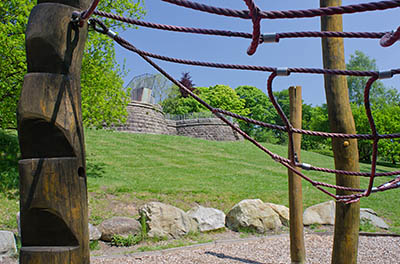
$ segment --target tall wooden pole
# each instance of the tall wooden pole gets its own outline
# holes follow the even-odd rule
[[[332,258],[332,263],[337,264],[341,263],[346,264],[353,264],[357,263],[358,238],[359,226],[359,211],[360,207],[359,202],[350,204],[337,203],[336,207],[334,239]],[[342,76],[325,75],[325,89],[327,100],[330,128],[332,132],[347,133],[355,133],[355,126],[349,102],[349,97],[346,77]],[[332,139],[332,143],[335,163],[335,168],[339,170],[354,171],[359,171],[357,140]],[[345,69],[344,52],[343,39],[335,38],[322,38],[323,63],[325,69]],[[334,16],[325,16],[321,17],[321,31],[343,31],[342,18],[341,14]],[[336,174],[336,183],[339,185],[359,188],[360,183],[358,177],[347,176]],[[341,5],[341,0],[320,0],[320,7],[337,6]],[[350,193],[338,190],[336,194],[348,194]]]
[[[291,260],[292,264],[301,264],[305,263],[305,250],[303,228],[303,210],[301,177],[289,170],[288,169],[289,189],[289,195],[290,239],[290,246]],[[302,128],[302,105],[301,86],[293,86],[289,88],[290,108],[290,122],[294,128]],[[300,162],[301,138],[301,134],[294,134],[293,137],[294,150]],[[289,157],[291,157],[291,149],[289,146]]]
[[[25,264],[86,264],[90,262],[89,255],[88,212],[84,141],[81,111],[80,70],[84,47],[87,36],[87,26],[80,28],[70,22],[73,11],[81,11],[89,6],[91,0],[38,0],[30,15],[26,33],[26,45],[28,72],[25,76],[18,108],[18,133],[22,159],[19,163],[20,181],[20,202],[21,238],[20,263]]]

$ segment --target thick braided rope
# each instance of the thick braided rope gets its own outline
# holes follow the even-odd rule
[[[259,13],[262,19],[276,19],[297,18],[301,18],[332,15],[356,13],[370,11],[382,10],[400,7],[400,0],[393,0],[391,1],[386,1],[374,2],[359,4],[343,6],[327,7],[315,9],[299,10],[275,11],[260,11]],[[189,8],[201,11],[215,14],[246,19],[251,19],[252,17],[248,11],[244,10],[235,10],[224,8],[220,8],[184,0],[162,0],[162,1]]]
[[[380,43],[381,46],[386,47],[390,46],[400,39],[400,27],[398,27],[396,31],[392,33],[392,32],[385,34],[381,40]]]
[[[247,51],[247,55],[252,55],[255,53],[260,41],[260,22],[262,18],[266,18],[270,19],[277,18],[294,18],[307,17],[331,15],[348,13],[365,12],[363,11],[383,10],[400,6],[400,1],[383,1],[379,2],[345,6],[327,7],[316,9],[303,10],[273,11],[260,11],[258,7],[255,4],[253,0],[244,0],[249,10],[248,14],[252,20],[253,28],[252,41]],[[208,6],[184,0],[162,0],[172,3],[216,14],[234,16],[244,18],[245,14],[244,11],[236,11]],[[386,35],[385,39],[381,41],[381,46],[387,46],[391,45],[399,39],[400,39],[400,27],[396,34],[390,35]],[[279,41],[277,37],[275,41]]]
[[[93,0],[91,4],[88,9],[82,12],[81,13],[79,19],[79,26],[82,27],[85,21],[89,19],[94,12],[96,8],[100,1],[101,0]]]
[[[293,132],[296,133],[306,135],[317,136],[329,138],[355,139],[363,139],[367,140],[369,139],[373,139],[373,135],[367,134],[352,134],[338,133],[334,133],[315,131],[293,128]],[[283,126],[276,125],[263,122],[246,117],[221,109],[216,109],[216,111],[222,114],[250,123],[263,127],[282,131],[287,132],[286,128]],[[400,133],[396,133],[394,134],[387,134],[377,135],[381,139],[389,139],[400,138]]]
[[[370,180],[367,191],[364,193],[366,197],[370,194],[373,186],[373,183],[376,172],[376,167],[378,151],[378,143],[379,139],[378,134],[372,113],[370,103],[369,96],[370,98],[370,89],[372,85],[378,78],[379,77],[374,76],[369,79],[364,90],[364,105],[365,107],[368,120],[372,132],[373,138],[373,148],[372,152],[371,171],[371,175]]]
[[[95,10],[93,14],[127,23],[140,26],[157,29],[177,32],[192,33],[201,34],[222,36],[231,37],[239,37],[248,39],[252,39],[252,34],[244,32],[239,32],[224,30],[207,29],[160,24],[156,23],[147,22],[135,19],[129,18],[106,12],[98,10]],[[386,35],[384,34],[390,34],[390,32],[350,32],[310,31],[304,31],[300,32],[292,32],[276,33],[276,39],[277,43],[280,39],[289,38],[302,38],[319,37],[317,38],[326,37],[349,38],[363,38],[380,39]]]
[[[250,12],[252,19],[253,26],[252,41],[247,51],[248,56],[249,55],[253,55],[255,53],[258,46],[260,42],[260,35],[261,37],[260,28],[260,21],[261,23],[260,11],[258,7],[255,4],[253,0],[244,0]]]
[[[321,37],[326,37],[347,38],[364,38],[379,39],[383,37],[383,36],[388,33],[382,32],[336,32],[326,31],[318,32],[309,31],[301,32],[292,32],[280,33],[276,33],[277,37],[278,40],[284,38],[300,38]]]
[[[205,29],[189,27],[176,26],[170,25],[160,24],[142,21],[113,14],[102,11],[97,10],[93,13],[96,15],[112,19],[127,23],[145,27],[163,30],[179,32],[192,33],[212,35],[217,35],[222,36],[233,37],[252,38],[252,34],[243,32],[236,32],[223,30]],[[382,36],[385,34],[383,32]]]
[[[200,103],[215,114],[219,118],[230,126],[245,138],[250,141],[277,161],[284,165],[304,179],[308,181],[314,186],[339,201],[349,203],[357,201],[362,197],[367,196],[372,192],[382,191],[388,189],[396,188],[400,187],[397,180],[389,182],[376,188],[373,188],[373,181],[375,174],[374,168],[371,171],[370,183],[367,189],[360,189],[334,185],[321,182],[314,181],[300,172],[298,172],[292,164],[297,165],[294,156],[289,159],[285,158],[273,153],[269,150],[253,139],[220,114],[218,110],[214,108],[196,95],[183,85],[177,81],[151,60],[143,53],[121,37],[113,35],[113,39],[122,46],[136,53],[148,62],[167,78],[184,90]],[[367,83],[367,86],[364,92],[365,104],[369,106],[369,89],[372,83],[378,78],[379,74],[375,72],[371,72],[371,77]],[[323,187],[354,192],[358,192],[359,193],[347,195],[336,195],[322,188]],[[268,86],[269,94],[272,95],[272,81],[277,75],[277,70],[274,69],[268,81]],[[105,25],[100,20],[93,19],[94,22],[100,24],[102,30],[96,30],[107,35],[109,32]],[[379,139],[375,129],[375,133],[373,130],[374,141],[374,145]],[[290,123],[285,122],[287,131],[292,130]],[[400,72],[400,70],[395,70],[390,73],[393,74]],[[368,117],[369,121],[373,123],[372,115]],[[285,121],[285,116],[281,114],[281,118]],[[377,148],[374,148],[375,155],[376,156]],[[376,158],[372,161],[376,164]],[[374,124],[371,124],[371,128],[373,129]],[[361,75],[365,77],[369,75]],[[95,24],[94,27],[96,29]]]
[[[169,62],[190,65],[208,67],[227,69],[246,70],[254,71],[273,72],[278,68],[273,67],[261,66],[249,65],[229,64],[209,62],[205,62],[192,60],[187,60],[169,57],[148,52],[140,50],[135,47],[135,52],[142,54],[146,56]],[[380,74],[378,72],[370,71],[363,71],[341,70],[326,69],[310,68],[288,68],[287,70],[292,73],[299,73],[322,74],[343,75],[350,76],[369,77],[373,76],[377,76]],[[400,74],[400,69],[391,70],[393,74]]]

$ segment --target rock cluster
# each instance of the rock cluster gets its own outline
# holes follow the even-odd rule
[[[141,235],[142,230],[146,230],[147,237],[154,237],[177,238],[188,234],[191,232],[206,232],[222,229],[226,227],[234,231],[242,231],[260,233],[265,233],[269,231],[277,231],[283,226],[289,226],[289,209],[284,206],[271,203],[265,203],[259,199],[247,199],[240,202],[233,206],[231,210],[225,216],[224,212],[214,208],[208,208],[198,205],[186,212],[174,206],[157,202],[150,202],[141,207],[139,210],[140,219],[136,219],[124,217],[115,217],[105,220],[97,228],[89,223],[89,236],[91,241],[95,240],[112,241],[113,236],[118,235],[124,237]],[[317,204],[310,207],[305,210],[303,216],[304,226],[315,224],[324,225],[333,225],[335,221],[335,201],[329,201],[323,203]],[[15,238],[13,233],[8,231],[0,231],[0,259],[4,256],[11,256],[17,253]],[[382,229],[387,229],[390,227],[371,209],[365,208],[361,208],[360,213],[360,223],[367,223]]]

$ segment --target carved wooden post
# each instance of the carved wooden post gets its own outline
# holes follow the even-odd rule
[[[38,5],[32,10],[26,32],[26,45],[28,68],[24,81],[18,108],[18,132],[22,159],[19,163],[20,179],[20,203],[22,247],[20,253],[20,263],[83,264],[89,263],[88,215],[84,142],[81,112],[80,77],[81,62],[87,34],[87,27],[79,28],[70,22],[73,11],[80,11],[89,7],[89,0],[38,0]]]

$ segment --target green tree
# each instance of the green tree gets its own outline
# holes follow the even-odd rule
[[[399,129],[396,123],[396,117],[397,111],[400,101],[400,94],[396,89],[385,87],[381,81],[377,80],[371,87],[370,98],[371,106],[378,133],[398,133]],[[349,90],[349,94],[356,126],[357,133],[362,134],[370,134],[371,131],[365,111],[364,100],[364,89],[368,78],[363,77],[347,76]],[[356,51],[354,55],[351,55],[350,61],[347,65],[347,69],[351,70],[370,71],[379,71],[375,59],[372,59],[360,51]],[[380,154],[384,159],[392,162],[396,162],[398,158],[398,140],[380,140],[379,145]],[[371,162],[372,140],[358,140],[359,155],[361,161]]]
[[[367,116],[365,112],[365,109],[363,105],[357,105],[353,102],[351,106],[352,110],[354,119],[356,126],[356,132],[359,134],[369,134],[372,132],[371,131]],[[360,161],[369,162],[371,161],[372,147],[372,141],[370,140],[365,140],[359,139],[358,142],[359,157]]]
[[[400,105],[388,105],[388,104],[383,107],[374,111],[374,117],[377,128],[379,134],[392,134],[400,132]],[[380,158],[395,164],[400,161],[400,139],[384,139],[379,141],[378,145]]]
[[[200,96],[207,102],[212,106],[216,108],[220,108],[240,115],[248,115],[249,111],[245,106],[245,101],[239,97],[235,91],[230,87],[226,85],[216,85],[200,91]]]
[[[311,105],[303,104],[302,109],[303,107],[303,124],[302,122],[303,129],[315,131],[329,132],[328,113],[326,104],[319,106],[312,107]],[[331,150],[331,140],[327,138],[307,135],[302,135],[302,149],[309,150]]]
[[[374,118],[376,129],[379,134],[392,134],[400,132],[400,106],[384,104],[379,108],[372,110],[372,114]],[[381,139],[378,144],[379,158],[386,161],[391,162],[394,164],[400,160],[400,139]],[[353,104],[352,109],[356,125],[357,133],[360,134],[371,134],[371,129],[364,107]],[[372,153],[372,140],[358,140],[360,161],[370,162]]]
[[[105,35],[90,30],[82,63],[81,83],[82,89],[82,114],[85,127],[96,127],[100,128],[104,125],[117,124],[122,123],[126,121],[127,113],[126,107],[130,100],[130,89],[124,90],[122,77],[126,74],[125,67],[118,64],[115,57],[115,42]],[[141,6],[142,0],[131,1],[129,0],[109,0],[105,1],[100,1],[98,9],[108,12],[113,12],[117,14],[140,18],[144,13]],[[134,27],[129,25],[105,19],[105,23],[115,31],[121,31]]]
[[[210,87],[197,87],[193,92],[206,102],[215,108],[219,108],[235,113],[242,115],[248,115],[248,110],[245,106],[244,100],[239,97],[233,89],[228,86],[224,85],[217,85]],[[179,91],[179,87],[173,86],[167,98],[161,103],[164,112],[171,114],[180,115],[190,113],[207,112],[208,110],[194,99],[191,97],[183,97]]]
[[[82,67],[82,111],[85,125],[100,127],[105,123],[117,123],[123,121],[127,114],[125,107],[128,102],[128,92],[124,91],[122,77],[125,72],[124,68],[116,63],[114,44],[112,40],[98,33],[89,32],[89,38],[85,50]],[[36,2],[32,0],[12,0],[8,1],[1,1],[0,8],[0,128],[16,127],[16,108],[22,85],[23,77],[26,73],[25,36],[25,30],[30,12]],[[99,9],[106,11],[112,11],[118,14],[122,14],[139,18],[144,14],[141,6],[142,0],[131,1],[127,0],[100,1]],[[106,21],[107,24],[118,31],[124,30],[128,27],[120,23]]]
[[[160,102],[164,112],[169,114],[176,115],[183,115],[189,113],[207,112],[208,111],[205,107],[198,103],[195,99],[190,96],[184,98],[181,93],[179,88],[175,85],[173,85],[168,93],[167,97],[164,101]],[[207,88],[198,88],[193,92],[198,96],[202,89],[209,89]]]
[[[25,44],[25,30],[30,11],[37,1],[29,0],[25,1],[17,0],[0,1],[0,128],[9,128],[16,127],[16,114],[17,102],[19,97],[24,75],[26,71]]]
[[[399,104],[400,95],[395,88],[389,88],[385,87],[381,81],[377,80],[373,84],[371,88],[370,95],[370,99],[371,103],[374,107],[378,107],[384,104]],[[364,105],[364,89],[366,84],[369,79],[365,77],[349,76],[347,78],[349,93],[350,102],[359,105]],[[376,64],[376,60],[369,57],[360,51],[356,50],[354,55],[351,55],[350,59],[346,66],[348,70],[367,71],[378,71],[378,68]]]
[[[249,113],[247,117],[255,120],[262,121],[262,122],[275,124],[277,113],[271,102],[266,94],[257,88],[253,86],[238,86],[235,90],[239,97],[245,101],[245,108],[249,109]],[[263,142],[275,143],[277,142],[275,134],[275,131],[262,127],[242,121],[239,123],[241,129],[251,136],[252,136],[257,140]]]

